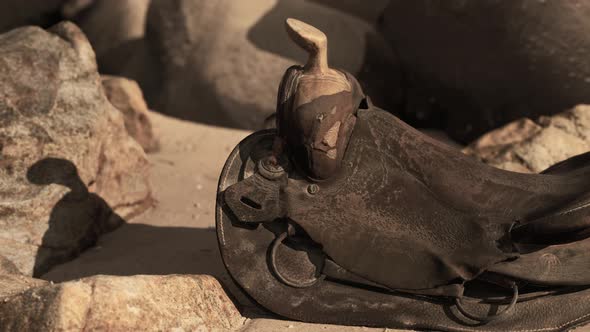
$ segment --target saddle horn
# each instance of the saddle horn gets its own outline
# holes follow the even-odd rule
[[[292,153],[297,164],[305,171],[309,178],[317,180],[324,180],[334,175],[338,169],[345,149],[356,120],[355,113],[364,95],[360,86],[353,76],[341,70],[333,69],[328,66],[328,38],[323,32],[312,26],[296,19],[289,18],[284,22],[289,38],[308,53],[307,63],[303,66],[293,66],[287,70],[280,85],[277,112],[277,121],[278,135],[286,145],[287,149]]]

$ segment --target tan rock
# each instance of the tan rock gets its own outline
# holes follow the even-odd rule
[[[125,127],[130,136],[134,138],[144,149],[147,152],[152,152],[158,149],[158,141],[154,135],[151,122],[148,116],[148,108],[139,85],[135,81],[120,77],[102,75],[102,84],[106,95],[110,102],[123,114],[125,122]]]
[[[19,274],[0,274],[0,301],[5,298],[11,297],[24,292],[32,288],[42,286],[50,283],[46,281],[39,279],[29,277]],[[0,330],[3,331],[2,326],[0,324]]]
[[[590,151],[590,105],[579,105],[574,108],[565,112],[549,117],[541,117],[536,122],[528,119],[522,119],[508,124],[484,135],[463,150],[467,154],[476,156],[484,162],[496,167],[508,170],[526,173],[537,173],[546,169],[550,166],[573,156]]]
[[[0,275],[11,274],[20,274],[20,272],[14,263],[5,257],[1,255],[0,256]]]
[[[31,289],[0,301],[0,325],[3,331],[174,331],[221,331],[234,330],[242,326],[244,320],[215,278],[203,275],[187,275],[151,276],[139,275],[129,277],[97,276],[59,284],[51,284]]]
[[[44,285],[49,282],[40,279],[36,279],[22,275],[15,264],[0,254],[0,300],[7,297],[23,292],[30,288]],[[0,324],[0,330],[2,330],[2,326]]]
[[[122,115],[107,100],[102,89],[92,48],[81,31],[72,23],[62,23],[47,31],[33,27],[20,28],[0,35],[0,82],[0,216],[0,254],[6,256],[26,275],[41,274],[53,265],[67,260],[94,243],[99,235],[114,228],[122,222],[121,218],[137,214],[146,209],[150,201],[150,192],[147,177],[148,163],[142,148],[126,132]]]
[[[86,6],[83,12],[79,11],[78,15],[72,17],[73,21],[77,23],[87,36],[98,58],[109,56],[109,53],[116,54],[118,48],[120,52],[124,48],[126,44],[142,38],[145,31],[145,18],[151,0],[95,0],[90,4],[81,3]],[[119,57],[118,62],[124,61],[127,59]],[[77,7],[81,6],[78,2]]]

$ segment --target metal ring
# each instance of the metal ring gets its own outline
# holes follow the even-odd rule
[[[307,282],[303,283],[299,283],[291,281],[284,277],[278,270],[276,266],[276,250],[281,243],[287,238],[288,234],[287,232],[284,232],[275,239],[272,245],[270,255],[270,266],[272,271],[281,282],[289,286],[297,288],[306,288],[310,287],[314,285],[319,281],[324,279],[326,275],[322,275],[314,280]]]
[[[518,288],[516,284],[512,285],[513,292],[513,296],[509,306],[504,310],[496,314],[488,316],[478,316],[470,313],[466,311],[461,302],[462,297],[455,298],[455,303],[459,311],[466,317],[473,320],[481,322],[486,323],[490,322],[496,319],[510,311],[514,308],[518,300]]]

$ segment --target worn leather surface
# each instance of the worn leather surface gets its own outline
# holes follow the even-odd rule
[[[566,269],[554,269],[556,265],[572,266],[585,263],[581,250],[587,246],[587,240],[576,241],[576,249],[557,253],[556,246],[525,253],[511,262],[497,263],[518,255],[502,245],[502,236],[513,221],[532,222],[568,204],[585,192],[590,180],[583,169],[575,173],[532,175],[513,173],[491,168],[467,157],[423,135],[387,113],[379,110],[366,110],[358,112],[358,120],[343,161],[343,172],[331,182],[319,182],[319,191],[313,195],[306,193],[307,179],[292,175],[280,203],[287,206],[289,216],[341,266],[365,278],[393,288],[419,289],[447,284],[458,278],[468,279],[493,266],[507,275],[558,285],[570,272]],[[590,319],[590,290],[538,297],[519,302],[509,315],[487,324],[470,321],[459,313],[448,297],[422,297],[400,293],[385,293],[326,280],[309,288],[297,289],[279,282],[268,267],[269,248],[273,240],[286,229],[286,222],[278,220],[256,225],[246,225],[238,221],[224,202],[223,193],[226,188],[255,173],[255,162],[271,149],[273,131],[255,133],[243,141],[229,157],[220,179],[217,213],[217,227],[222,256],[231,276],[261,305],[289,318],[313,322],[457,331],[557,331],[581,324]],[[288,274],[300,268],[308,269],[314,264],[288,245],[284,246],[280,267]],[[495,305],[466,303],[469,311],[487,314],[502,310]],[[560,263],[535,264],[552,253]],[[583,278],[572,276],[580,285]],[[552,269],[557,273],[542,273]]]

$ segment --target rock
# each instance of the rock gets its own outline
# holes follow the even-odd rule
[[[207,274],[217,278],[239,303],[240,310],[250,312],[259,308],[234,283],[222,262],[215,227],[215,199],[220,172],[231,150],[251,132],[207,125],[181,120],[150,111],[148,115],[160,141],[160,149],[147,155],[151,165],[150,175],[153,197],[158,204],[146,212],[132,219],[107,236],[98,239],[96,250],[88,250],[75,259],[51,269],[42,279],[58,282],[68,281],[99,274],[116,275],[130,275]]]
[[[72,20],[84,31],[95,51],[101,73],[112,73],[125,70],[126,64],[133,56],[137,44],[144,38],[146,14],[151,0],[99,0],[86,5],[84,9],[73,15]]]
[[[160,76],[159,65],[144,37],[146,28],[146,18],[150,0],[70,0],[62,10],[63,14],[79,25],[88,38],[96,53],[97,61],[100,73],[130,78],[139,82],[144,94],[148,97],[158,93]]]
[[[0,304],[2,299],[17,295],[17,294],[22,293],[32,288],[42,286],[50,283],[46,281],[25,276],[21,274],[0,274]],[[5,332],[4,326],[0,325],[1,330]],[[3,311],[0,309],[0,313]],[[0,318],[0,322],[3,320]]]
[[[14,270],[10,273],[7,273],[7,271],[0,271],[0,302],[1,304],[3,299],[22,293],[32,288],[42,286],[50,283],[46,281],[25,276]],[[4,325],[0,325],[0,329],[5,332]],[[2,311],[0,308],[0,314]],[[2,259],[0,257],[0,262]],[[1,317],[0,320],[1,323]]]
[[[71,20],[80,15],[87,9],[94,4],[94,0],[66,0],[66,2],[62,5],[61,10],[61,15],[64,19]]]
[[[579,104],[590,102],[590,63],[586,60],[590,54],[590,21],[586,19],[590,13],[590,3],[581,0],[567,1],[550,1],[528,0],[500,1],[492,0],[472,1],[458,0],[440,1],[420,0],[416,1],[392,0],[384,13],[380,29],[397,51],[403,66],[408,90],[407,115],[425,121],[441,122],[452,138],[467,143],[490,130],[523,117],[534,119],[542,115],[551,115]]]
[[[5,274],[20,274],[20,272],[14,263],[5,257],[1,255],[0,256],[0,275]]]
[[[317,3],[334,8],[363,19],[372,24],[377,22],[390,0],[373,0],[369,3],[362,0],[342,0],[338,1],[328,0],[309,0]]]
[[[29,0],[25,1],[19,0],[2,0],[0,3],[0,32],[4,32],[17,27],[25,25],[48,25],[54,23],[56,19],[58,19],[61,5],[67,1],[63,0]]]
[[[332,67],[344,69],[355,74],[361,73],[368,92],[373,86],[382,87],[387,83],[387,98],[393,95],[400,78],[395,69],[395,55],[383,40],[378,38],[369,23],[318,3],[295,0],[277,1],[270,0],[240,1],[225,0],[217,1],[195,0],[153,0],[148,13],[146,38],[159,62],[159,81],[160,87],[144,89],[150,106],[166,114],[186,119],[219,125],[250,129],[261,128],[266,118],[275,111],[277,87],[285,70],[295,63],[305,61],[306,55],[289,40],[284,29],[284,20],[290,16],[314,25],[325,32],[329,39],[329,60]],[[365,63],[366,57],[381,65],[375,67]],[[369,84],[376,72],[378,77],[372,81],[375,85]],[[381,95],[373,92],[374,99]],[[140,78],[139,82],[144,88],[144,83]],[[394,75],[383,75],[390,72]]]
[[[134,81],[125,78],[102,75],[102,84],[106,95],[110,102],[123,114],[125,122],[125,127],[130,136],[134,138],[143,148],[147,152],[152,152],[158,149],[158,141],[153,134],[152,125],[148,117],[148,108],[139,85]]]
[[[476,156],[484,162],[493,166],[508,170],[526,173],[538,173],[559,162],[576,155],[590,151],[590,105],[579,105],[574,108],[565,112],[549,117],[541,117],[535,121],[528,119],[522,119],[508,124],[503,127],[490,132],[478,139],[463,150],[467,154]]]
[[[0,299],[18,294],[30,288],[44,285],[48,283],[47,281],[36,279],[22,275],[14,263],[13,263],[4,256],[0,255]]]
[[[51,284],[31,289],[0,302],[0,326],[7,331],[138,331],[221,331],[234,330],[242,326],[244,320],[215,278],[203,275],[187,275],[151,276],[140,275],[127,277],[107,276],[97,276],[59,284]]]
[[[0,240],[0,254],[9,259],[26,275],[40,275],[53,265],[67,260],[94,243],[99,235],[116,227],[126,218],[144,211],[151,203],[149,184],[147,179],[148,163],[142,148],[126,132],[122,115],[107,100],[102,89],[92,48],[81,31],[72,23],[62,23],[47,31],[34,27],[20,28],[0,35],[0,132]]]

